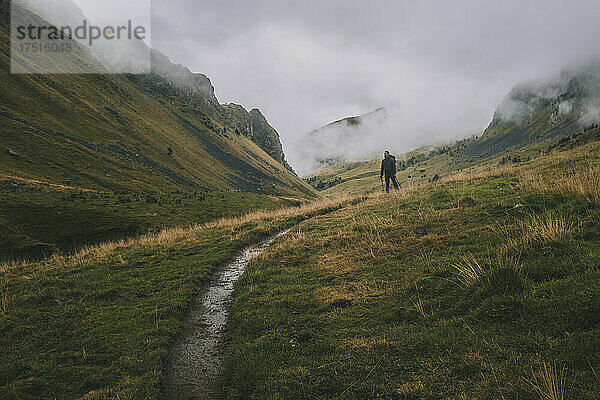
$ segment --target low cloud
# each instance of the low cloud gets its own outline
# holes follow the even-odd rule
[[[555,108],[554,112],[557,117],[561,117],[572,114],[582,127],[600,122],[600,61],[593,60],[584,64],[579,63],[566,68],[558,74],[546,78],[526,82],[516,85],[500,104],[496,112],[496,118],[506,122],[525,122],[535,115],[540,102],[546,102],[552,104]]]
[[[228,1],[158,0],[154,2],[153,45],[176,61],[210,77],[220,102],[236,102],[248,107],[258,107],[280,133],[291,166],[300,169],[311,162],[305,158],[306,133],[344,117],[363,114],[390,104],[397,104],[401,113],[390,125],[369,133],[370,137],[360,144],[366,154],[389,148],[405,149],[418,144],[464,136],[485,128],[497,107],[515,83],[558,73],[565,64],[600,54],[600,8],[595,0],[565,1],[468,1],[462,0],[413,2],[385,0],[374,2],[365,1],[325,0],[317,3],[286,0]]]
[[[152,45],[173,60],[210,77],[221,103],[236,102],[248,108],[258,107],[280,134],[288,160],[297,170],[307,170],[312,163],[307,133],[330,122],[349,116],[363,114],[394,103],[399,111],[382,124],[375,124],[360,138],[354,136],[331,147],[323,144],[315,151],[329,154],[344,153],[353,157],[368,157],[386,148],[399,152],[421,145],[469,135],[484,129],[498,106],[506,118],[523,118],[528,114],[527,102],[507,101],[505,97],[515,83],[557,74],[565,65],[600,55],[600,9],[596,0],[565,2],[561,0],[530,1],[470,1],[462,0],[405,2],[393,0],[370,1],[326,0],[317,3],[288,0],[226,1],[154,0],[152,14]],[[600,120],[600,110],[592,93],[581,117],[582,123]],[[96,19],[109,18],[112,10],[97,6],[93,12]],[[551,95],[544,86],[540,84],[541,96]],[[81,6],[92,0],[74,0]],[[26,0],[48,5],[46,0]],[[570,106],[566,103],[559,108],[564,112]],[[69,0],[52,0],[63,4]]]
[[[151,63],[151,52],[149,47],[151,36],[151,0],[130,0],[126,3],[119,0],[104,0],[100,2],[96,0],[19,0],[12,0],[21,3],[38,15],[57,27],[69,27],[75,39],[87,49],[100,63],[97,69],[90,66],[90,72],[98,73],[106,71],[113,73],[145,73],[150,71]],[[112,35],[109,39],[102,35],[107,30]],[[122,34],[119,26],[124,29]],[[141,29],[137,35],[136,29]],[[30,24],[34,21],[26,21]],[[80,36],[76,35],[79,30]]]

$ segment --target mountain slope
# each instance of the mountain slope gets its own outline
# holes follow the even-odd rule
[[[465,155],[482,157],[496,154],[505,150],[526,145],[556,137],[570,135],[600,121],[600,63],[593,63],[584,66],[565,70],[556,78],[521,83],[514,87],[495,112],[491,122],[480,139],[469,146],[465,151]]]
[[[371,199],[320,218],[305,221],[250,265],[237,283],[230,319],[229,346],[226,351],[224,387],[228,398],[343,399],[542,399],[537,383],[549,379],[557,392],[565,389],[571,399],[600,399],[598,388],[600,325],[600,248],[598,238],[600,215],[600,170],[597,163],[600,145],[597,141],[565,151],[561,149],[518,166],[492,169],[478,168],[469,174]]]
[[[201,74],[193,74],[183,67],[171,64],[165,56],[153,51],[153,73],[148,75],[9,75],[9,1],[3,0],[1,4],[1,28],[0,69],[4,71],[0,86],[0,133],[2,140],[0,147],[0,176],[42,180],[71,186],[118,191],[135,190],[165,191],[184,188],[234,190],[306,197],[314,197],[314,191],[247,137],[235,134],[227,122],[226,111],[218,102],[208,78]],[[76,62],[98,63],[84,51],[75,54]]]
[[[592,62],[587,65],[566,69],[557,77],[518,84],[509,93],[495,112],[492,120],[482,136],[459,140],[455,144],[432,147],[428,146],[403,155],[397,159],[405,164],[399,164],[398,179],[403,186],[427,183],[454,171],[466,169],[478,164],[488,163],[490,167],[529,160],[542,152],[547,152],[578,137],[586,137],[595,132],[600,118],[600,63]],[[378,178],[378,161],[345,162],[348,158],[335,157],[318,162],[320,170],[306,180],[327,195],[336,195],[340,193],[362,193],[380,190]],[[362,117],[345,118],[310,133],[315,137],[335,136],[340,141],[351,141],[354,137],[370,134]],[[376,120],[371,113],[370,120]]]
[[[347,117],[314,130],[308,133],[305,138],[306,145],[302,150],[302,159],[309,160],[305,170],[314,171],[344,161],[363,159],[367,153],[376,153],[374,148],[379,146],[378,135],[387,130],[391,119],[389,115],[397,110],[393,107],[378,108],[371,112],[358,116]],[[374,151],[368,151],[372,146]]]
[[[152,73],[145,75],[82,74],[60,75],[17,75],[8,73],[10,62],[9,31],[10,2],[5,0],[0,1],[0,189],[0,260],[35,258],[58,252],[70,252],[90,244],[143,234],[167,226],[194,224],[258,209],[276,208],[315,198],[315,191],[248,137],[236,134],[226,118],[226,108],[219,104],[210,81],[204,74],[192,74],[187,68],[173,64],[159,52],[152,52]],[[103,66],[85,49],[73,42],[73,53],[62,62],[102,70]],[[40,19],[23,8],[18,8],[24,19]],[[23,67],[29,66],[26,58],[17,58]]]

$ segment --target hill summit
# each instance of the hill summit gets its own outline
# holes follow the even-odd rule
[[[558,76],[518,84],[508,94],[495,112],[492,120],[481,138],[468,147],[466,154],[473,156],[484,156],[493,155],[512,147],[517,147],[554,137],[568,135],[575,131],[579,131],[600,122],[600,62],[596,61],[584,65],[563,70]]]

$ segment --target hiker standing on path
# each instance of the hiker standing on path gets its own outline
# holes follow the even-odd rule
[[[396,178],[396,160],[394,156],[389,153],[389,151],[385,151],[384,158],[381,164],[380,179],[383,183],[383,176],[385,175],[386,188],[386,192],[389,193],[390,184],[390,180],[391,180],[396,190],[399,188]]]

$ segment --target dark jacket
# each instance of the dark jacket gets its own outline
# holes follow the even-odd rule
[[[384,173],[387,176],[391,176],[396,174],[396,160],[394,156],[390,155],[388,156],[382,160],[381,167],[380,177],[383,177]]]

